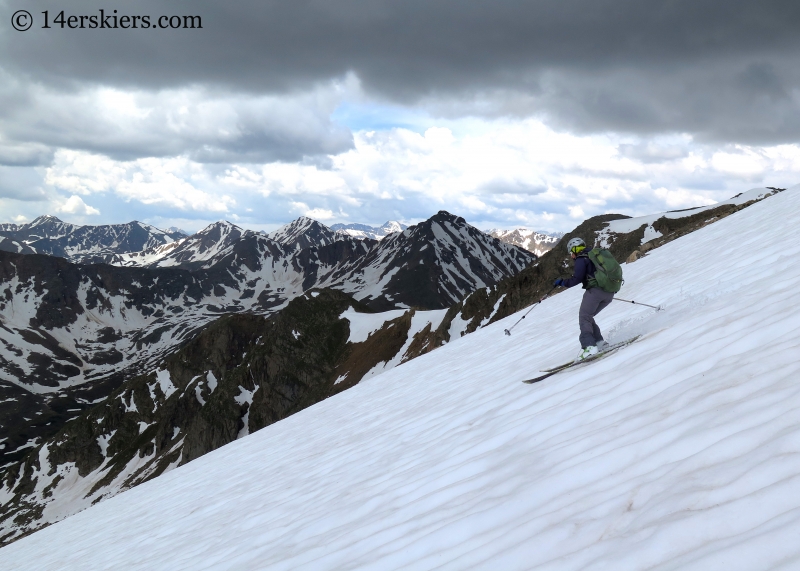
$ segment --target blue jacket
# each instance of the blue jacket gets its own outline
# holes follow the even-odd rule
[[[579,284],[583,284],[583,289],[588,289],[588,280],[595,275],[596,268],[587,255],[590,250],[585,250],[575,258],[575,263],[574,272],[572,277],[563,281],[561,286],[569,288]]]

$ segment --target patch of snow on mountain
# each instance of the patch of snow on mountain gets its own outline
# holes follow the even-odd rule
[[[195,394],[197,401],[201,404],[199,405],[203,406],[207,403],[206,402],[202,395],[202,387],[200,383],[195,384]]]
[[[111,431],[111,433],[106,435],[101,435],[97,440],[99,447],[100,445],[102,455],[105,457],[107,456],[107,450],[109,442],[116,432],[116,429]]]
[[[501,304],[507,295],[505,292],[496,302],[491,313],[487,317],[482,320],[480,327],[485,326],[494,316],[497,312]]]
[[[247,410],[242,418],[243,426],[237,435],[237,439],[249,435],[249,405],[252,404],[254,395],[258,391],[259,387],[257,384],[253,390],[248,390],[240,386],[238,387],[240,392],[237,396],[234,397],[235,402],[241,406],[247,405]]]
[[[165,400],[169,398],[177,389],[173,383],[171,379],[169,371],[165,369],[156,371],[157,382],[164,396]]]
[[[648,225],[645,229],[643,237],[641,240],[641,244],[651,241],[662,236],[662,233],[654,229],[652,225]]]
[[[350,332],[348,342],[353,343],[360,343],[366,341],[371,334],[383,327],[384,323],[401,317],[405,312],[404,310],[395,310],[378,313],[364,313],[358,312],[351,308],[349,308],[340,315],[340,318],[348,319]]]
[[[208,371],[206,375],[207,384],[211,393],[213,393],[218,385],[218,381],[212,371]]]
[[[158,261],[166,257],[171,253],[182,245],[188,238],[182,238],[151,249],[144,250],[139,252],[133,252],[121,254],[118,258],[111,261],[112,265],[123,266],[148,266],[156,264]],[[164,266],[176,265],[174,263],[165,263]]]

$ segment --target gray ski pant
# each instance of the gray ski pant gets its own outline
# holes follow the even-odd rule
[[[615,294],[606,292],[598,287],[593,287],[585,291],[579,311],[579,319],[580,335],[579,339],[582,349],[596,344],[603,339],[602,334],[594,319],[597,314],[610,304]]]

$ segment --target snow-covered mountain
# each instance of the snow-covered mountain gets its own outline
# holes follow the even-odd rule
[[[318,286],[338,288],[376,309],[389,309],[393,307],[416,307],[434,309],[446,307],[458,301],[471,291],[494,284],[505,277],[516,274],[534,261],[535,257],[520,248],[506,244],[490,237],[466,223],[464,219],[441,210],[428,220],[391,235],[372,245],[365,256],[335,270],[319,281]]]
[[[30,251],[0,246],[4,251],[16,251],[20,253],[37,253],[63,257],[72,261],[86,263],[105,262],[107,257],[132,252],[138,252],[171,243],[175,240],[182,238],[183,234],[175,232],[166,232],[149,225],[134,221],[126,224],[83,226],[66,223],[53,216],[40,216],[29,224],[19,225],[4,225],[0,230],[0,237],[27,247]]]
[[[538,232],[525,228],[518,228],[510,230],[492,229],[486,233],[507,243],[516,245],[525,249],[539,256],[553,248],[563,235],[563,233],[548,233]]]
[[[268,235],[241,229],[227,222],[218,222],[188,238],[148,251],[123,255],[114,259],[114,264],[153,267],[179,267],[191,270],[227,266],[232,274],[242,271],[242,263],[252,272],[263,274],[268,264],[272,275],[268,280],[274,291],[291,288],[328,287],[341,290],[366,303],[384,309],[415,306],[430,309],[446,307],[478,288],[490,285],[505,277],[515,274],[532,263],[535,257],[521,249],[492,238],[467,224],[464,219],[442,211],[429,220],[399,232],[390,233],[383,241],[355,238],[345,233],[337,232],[309,218],[302,217]]]
[[[626,266],[622,297],[663,305],[663,312],[616,302],[597,317],[610,342],[641,334],[639,341],[591,365],[573,368],[533,386],[520,383],[541,369],[568,359],[578,351],[574,321],[582,293],[576,288],[543,301],[508,337],[502,333],[521,317],[515,313],[208,454],[166,474],[0,549],[0,568],[51,569],[122,568],[126,569],[223,568],[344,569],[792,569],[800,565],[800,544],[793,540],[800,522],[800,459],[800,405],[797,318],[794,300],[800,267],[784,263],[785,244],[800,240],[800,186],[740,209],[652,250]],[[60,489],[84,497],[80,480],[43,446],[30,466],[33,491],[41,497]],[[197,406],[214,392],[208,373],[186,385],[170,372],[149,379],[153,397],[160,402],[193,392]],[[144,425],[137,446],[147,451],[180,443],[184,433]],[[265,389],[248,383],[249,367],[232,354],[242,382],[226,402],[255,403]],[[85,443],[104,463],[116,435],[95,420],[95,432],[86,433]],[[732,241],[740,246],[735,257],[707,255]],[[144,397],[120,401],[128,408],[149,404]],[[8,475],[1,498],[12,495]],[[48,515],[55,518],[62,505],[54,503]]]
[[[299,250],[315,246],[323,246],[331,244],[340,239],[333,230],[322,224],[307,217],[303,216],[273,232],[268,234],[269,238],[292,250]]]
[[[380,240],[391,234],[401,232],[409,227],[397,221],[388,221],[379,227],[374,227],[362,224],[355,223],[347,224],[338,223],[331,226],[331,230],[339,233],[343,233],[353,237],[363,239],[367,238],[375,240]]]
[[[157,267],[182,267],[188,269],[194,269],[199,267],[208,268],[231,252],[234,245],[248,232],[227,221],[219,221],[190,236],[184,237],[174,242],[136,252],[132,252],[114,257],[107,262],[113,265],[124,266]]]

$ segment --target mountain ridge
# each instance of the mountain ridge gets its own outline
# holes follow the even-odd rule
[[[110,256],[141,251],[165,245],[183,237],[177,232],[170,233],[137,221],[121,224],[82,226],[64,222],[52,215],[42,215],[28,224],[0,226],[0,237],[25,245],[31,252],[24,252],[17,249],[18,253],[37,253],[63,257],[79,263],[96,263]]]

